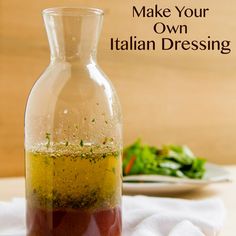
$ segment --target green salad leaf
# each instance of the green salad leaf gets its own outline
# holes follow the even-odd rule
[[[139,138],[135,143],[131,145],[124,149],[123,162],[123,175],[154,174],[173,176],[177,177],[199,179],[203,178],[205,171],[205,160],[201,158],[195,156],[192,152],[187,146],[167,145],[162,146],[162,148],[159,148],[142,144]]]

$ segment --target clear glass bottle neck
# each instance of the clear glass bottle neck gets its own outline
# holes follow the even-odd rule
[[[103,15],[102,11],[97,9],[81,8],[54,8],[50,9],[46,9],[43,13],[44,20],[48,37],[51,54],[51,63],[62,61],[73,62],[78,62],[86,64],[90,62],[96,62],[96,54],[98,41],[101,29]]]

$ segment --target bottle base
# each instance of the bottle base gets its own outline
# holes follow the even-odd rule
[[[85,210],[77,209],[56,209],[50,210],[40,209],[28,207],[27,212],[27,236],[121,236],[121,230],[122,226],[121,219],[121,211],[120,207],[110,209],[106,209],[98,210],[91,212]]]

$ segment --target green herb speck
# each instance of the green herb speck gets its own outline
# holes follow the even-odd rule
[[[49,148],[50,144],[50,138],[51,134],[47,132],[45,134],[45,139],[46,137],[47,141],[46,147]]]
[[[49,161],[48,156],[45,156],[44,161],[45,164],[48,165],[49,165]]]
[[[80,145],[82,148],[84,145],[84,143],[82,139],[81,138]]]

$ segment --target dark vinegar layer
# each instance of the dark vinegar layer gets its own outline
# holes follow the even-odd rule
[[[27,214],[27,225],[28,231],[27,236],[121,236],[121,211],[119,207],[111,209],[102,210],[98,210],[94,212],[90,212],[85,210],[77,209],[64,209],[46,210],[37,208],[33,208],[28,205]]]

